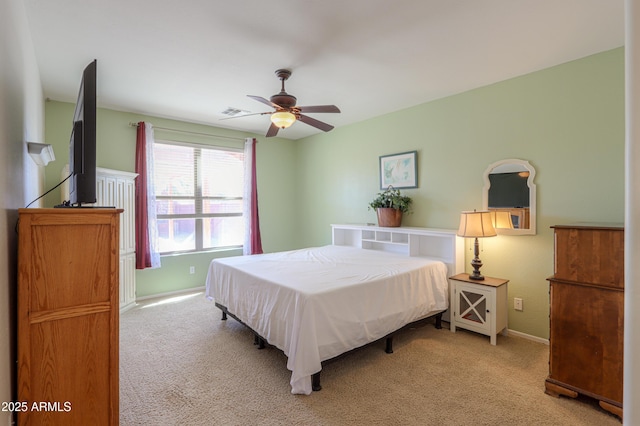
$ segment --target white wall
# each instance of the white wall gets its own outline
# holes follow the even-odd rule
[[[17,237],[15,230],[18,208],[23,207],[41,191],[43,174],[27,154],[26,141],[43,142],[44,128],[44,103],[40,79],[23,2],[19,0],[0,0],[0,208],[0,283],[0,402],[15,400],[13,385],[16,372],[13,362],[16,351],[15,337],[16,321],[15,303],[17,288]],[[10,413],[0,411],[0,425],[8,425]]]
[[[640,0],[625,0],[626,26],[625,60],[626,68],[626,178],[625,251],[625,312],[624,335],[624,386],[623,393],[624,425],[635,425],[640,424],[640,370],[636,361],[640,353],[640,335],[637,324],[640,317],[638,310],[640,303],[640,286],[637,281],[640,276],[637,270],[637,265],[640,260],[640,227],[638,221],[640,210],[640,123],[637,119],[640,108],[640,79],[638,75],[640,68]]]

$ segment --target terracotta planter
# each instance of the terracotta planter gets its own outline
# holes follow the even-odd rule
[[[376,209],[378,220],[378,225],[382,227],[401,227],[402,216],[403,212],[401,210],[390,208],[378,208]]]

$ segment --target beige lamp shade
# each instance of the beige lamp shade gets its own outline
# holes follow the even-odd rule
[[[479,238],[496,236],[497,234],[492,222],[491,212],[487,211],[462,211],[460,218],[460,224],[457,235],[462,237]]]
[[[492,223],[494,228],[507,229],[514,229],[514,228],[510,212],[508,211],[499,211],[491,210]]]
[[[296,120],[296,116],[290,112],[284,111],[279,111],[271,114],[271,120],[273,124],[282,129],[290,127]]]

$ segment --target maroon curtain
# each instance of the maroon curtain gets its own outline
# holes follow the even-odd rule
[[[135,224],[136,246],[136,269],[143,269],[152,267],[150,249],[147,210],[148,212],[147,198],[147,171],[146,148],[146,131],[144,122],[139,122],[137,127],[136,148],[136,166],[135,170],[138,175],[136,179],[135,190],[136,199],[135,202],[136,215]]]
[[[251,246],[250,250],[250,254],[262,254],[263,252],[261,241],[259,222],[258,200],[257,187],[256,164],[256,146],[257,142],[254,138],[252,145],[252,151],[251,158],[252,162],[251,167],[251,191],[250,231],[250,242]]]

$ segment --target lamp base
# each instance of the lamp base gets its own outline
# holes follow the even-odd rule
[[[475,271],[471,274],[469,274],[469,279],[476,280],[483,280],[486,278],[477,271]]]
[[[473,272],[469,276],[470,279],[475,280],[485,280],[484,276],[481,275],[479,271],[483,264],[482,263],[479,257],[479,247],[478,238],[475,238],[474,245],[474,258],[471,262],[471,266],[474,268]]]

